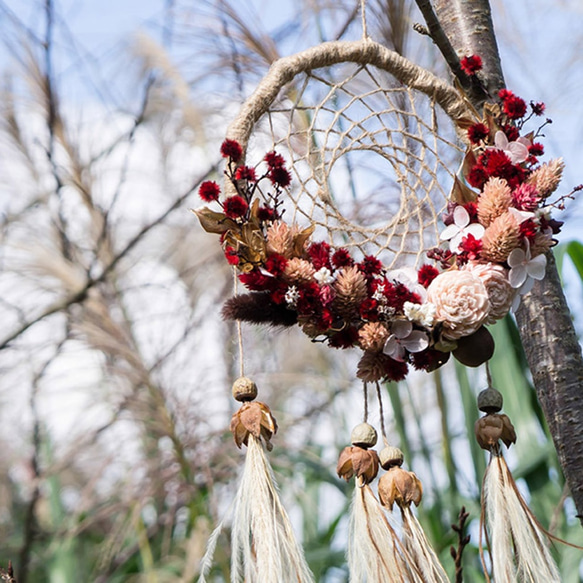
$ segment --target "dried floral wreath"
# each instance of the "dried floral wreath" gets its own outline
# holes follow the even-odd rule
[[[283,197],[292,180],[282,155],[272,150],[255,167],[242,164],[243,150],[237,141],[226,139],[221,146],[221,155],[227,159],[225,174],[237,193],[222,200],[219,184],[206,180],[198,190],[203,202],[219,204],[220,212],[205,207],[195,211],[205,231],[220,235],[225,257],[240,273],[238,278],[250,293],[235,296],[226,302],[223,313],[226,318],[282,326],[300,325],[304,333],[335,348],[359,347],[364,351],[356,375],[365,382],[404,380],[410,366],[430,372],[447,362],[451,353],[465,365],[478,366],[493,356],[494,341],[484,326],[503,318],[535,282],[545,277],[546,253],[554,244],[562,223],[550,218],[551,208],[560,208],[580,187],[552,202],[549,198],[559,185],[564,167],[561,159],[538,163],[544,152],[541,129],[551,121],[547,119],[536,131],[522,135],[524,126],[531,118],[544,115],[545,104],[525,101],[505,88],[499,92],[499,103],[486,104],[482,120],[458,122],[459,129],[467,138],[468,147],[459,178],[455,178],[440,239],[443,245],[426,252],[435,265],[425,264],[418,269],[386,270],[379,259],[370,255],[357,259],[343,247],[333,247],[325,241],[311,241],[314,227],[303,228],[283,221]]]

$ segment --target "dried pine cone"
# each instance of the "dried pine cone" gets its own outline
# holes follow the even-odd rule
[[[358,307],[367,296],[367,292],[366,279],[356,266],[350,266],[342,269],[337,278],[334,287],[336,294],[334,301],[334,305],[340,314],[350,317],[357,311]]]

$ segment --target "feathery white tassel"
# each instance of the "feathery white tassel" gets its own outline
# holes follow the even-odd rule
[[[275,484],[271,468],[265,454],[261,441],[253,435],[248,435],[248,448],[243,476],[237,493],[232,530],[231,583],[280,583],[284,582],[297,583],[310,583],[314,581],[301,549],[296,540],[287,514],[281,503]]]
[[[350,583],[403,583],[414,582],[423,583],[423,579],[411,571],[412,562],[405,552],[395,532],[389,523],[382,508],[368,485],[360,487],[357,480],[351,511],[350,520],[348,552],[347,556],[350,574]]]
[[[488,525],[493,577],[498,581],[506,583],[560,583],[561,576],[549,550],[547,536],[520,494],[508,467],[502,455],[493,452],[484,477],[482,501]]]
[[[422,575],[422,581],[425,583],[449,583],[449,579],[429,541],[428,541],[418,520],[412,511],[410,504],[400,508],[402,509],[404,542],[405,546]]]

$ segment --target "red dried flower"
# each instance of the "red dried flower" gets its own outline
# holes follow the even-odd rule
[[[279,281],[276,286],[270,293],[270,298],[275,304],[280,305],[284,303],[286,294],[288,287],[285,282]]]
[[[271,254],[267,259],[265,265],[265,269],[273,275],[278,276],[282,274],[288,262],[288,261],[284,256],[277,254]]]
[[[463,252],[467,254],[467,260],[473,260],[477,259],[482,249],[482,242],[480,239],[476,239],[471,233],[464,237],[463,236],[460,246]]]
[[[467,177],[468,183],[473,187],[481,190],[485,184],[488,180],[489,176],[485,169],[481,165],[477,164],[471,169]]]
[[[291,182],[291,175],[289,171],[285,167],[281,166],[282,167],[273,167],[269,172],[268,177],[273,184],[286,188]]]
[[[481,123],[476,123],[468,128],[467,132],[469,141],[474,144],[479,144],[483,140],[488,137],[489,133],[489,129],[485,124]]]
[[[257,213],[257,218],[261,221],[274,221],[278,219],[277,212],[271,206],[266,205],[258,208]]]
[[[318,329],[325,331],[331,328],[334,321],[334,317],[332,313],[329,309],[325,308],[318,314],[318,318],[316,322]]]
[[[433,280],[439,273],[439,272],[435,267],[428,264],[424,264],[418,271],[418,282],[426,288],[428,287]]]
[[[267,164],[270,168],[270,169],[283,167],[285,164],[284,157],[274,151],[271,151],[265,155],[264,159]]]
[[[535,102],[537,103],[530,102],[530,105],[533,113],[537,116],[541,116],[545,113],[546,106],[544,102]]]
[[[526,105],[525,101],[521,98],[516,96],[505,98],[504,103],[504,110],[507,115],[510,119],[517,119],[521,118],[525,115],[526,111]]]
[[[358,265],[359,271],[361,271],[365,276],[370,277],[380,274],[382,270],[382,264],[380,260],[371,255],[367,255]]]
[[[222,144],[220,148],[221,155],[226,158],[230,158],[235,163],[239,161],[243,153],[241,145],[237,141],[229,139],[225,139]]]
[[[358,330],[351,326],[349,326],[334,334],[329,337],[328,343],[331,347],[344,349],[349,348],[353,346],[357,343],[358,339]]]
[[[202,200],[206,202],[210,202],[218,200],[220,193],[220,187],[216,182],[212,181],[205,181],[200,185],[199,190],[199,195]]]
[[[475,75],[476,72],[482,69],[482,65],[483,65],[481,57],[477,55],[469,55],[471,56],[466,56],[461,59],[460,64],[462,69],[466,74],[470,76]]]
[[[266,275],[257,269],[255,269],[247,273],[240,274],[239,279],[244,286],[253,291],[262,291],[271,289],[274,282],[274,278]]]
[[[514,96],[513,92],[507,89],[500,89],[498,93],[499,98],[504,101],[507,99],[514,97]]]
[[[367,298],[360,304],[359,311],[362,319],[369,321],[374,322],[378,321],[379,317],[378,310],[378,301],[372,298]]]
[[[472,222],[478,222],[478,207],[477,202],[468,202],[463,205],[464,209],[465,208],[469,215],[471,223]]]
[[[538,142],[533,142],[529,148],[529,154],[536,157],[541,156],[544,154],[544,145]]]
[[[406,362],[400,362],[393,359],[388,356],[383,363],[383,371],[385,375],[386,380],[398,382],[404,380],[407,374],[408,370],[408,366]]]
[[[320,286],[315,282],[310,282],[303,285],[298,289],[299,293],[299,297],[296,304],[297,313],[303,316],[308,316],[314,314],[314,313],[319,314],[322,308],[320,300]]]
[[[239,257],[235,249],[231,246],[227,246],[224,250],[224,254],[226,258],[228,263],[231,265],[235,265],[235,266],[239,264]]]
[[[235,195],[228,198],[223,202],[223,208],[225,215],[229,218],[234,219],[239,218],[244,216],[248,209],[248,204],[243,197],[239,195]]]
[[[321,267],[331,268],[330,261],[330,253],[331,249],[329,244],[325,242],[315,242],[309,246],[307,251],[313,265],[316,270],[323,268]]]
[[[520,235],[528,239],[532,244],[538,232],[538,228],[536,224],[532,219],[524,221],[520,224]]]
[[[506,136],[509,142],[512,142],[517,140],[520,136],[519,131],[517,127],[511,124],[507,124],[503,126],[502,125],[502,130]]]
[[[241,166],[236,169],[235,176],[235,180],[246,180],[254,182],[256,181],[256,176],[255,169],[251,167],[247,166]]]
[[[435,370],[444,364],[449,360],[450,354],[449,352],[443,352],[429,348],[417,353],[412,353],[410,356],[414,368],[418,370],[425,370],[428,372]]]
[[[341,248],[333,253],[331,260],[334,267],[338,269],[342,267],[348,267],[354,265],[354,261],[349,252],[345,248]]]
[[[402,312],[404,303],[407,302],[421,304],[422,301],[418,294],[412,292],[402,283],[398,282],[391,288],[386,285],[387,292],[388,304],[398,312]]]

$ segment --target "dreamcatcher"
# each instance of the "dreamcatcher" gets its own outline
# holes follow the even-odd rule
[[[224,189],[213,181],[201,184],[199,194],[210,205],[195,211],[204,229],[219,235],[225,256],[247,291],[228,300],[223,312],[226,318],[274,326],[300,326],[306,335],[340,349],[355,347],[363,352],[355,375],[363,382],[363,422],[354,429],[350,445],[341,452],[336,473],[342,478],[355,481],[348,555],[351,582],[444,582],[448,580],[411,507],[421,502],[422,486],[416,475],[402,468],[403,453],[387,441],[380,382],[403,380],[411,367],[429,372],[443,365],[452,355],[467,366],[482,366],[493,354],[493,340],[485,326],[503,318],[535,280],[544,277],[545,255],[559,226],[548,215],[549,198],[560,183],[562,161],[538,162],[542,152],[536,133],[525,134],[524,123],[543,112],[542,104],[529,105],[506,89],[479,115],[455,88],[366,37],[360,42],[329,42],[275,63],[230,126],[220,151],[226,160]],[[256,401],[257,387],[242,372],[233,387],[233,396],[243,404],[230,423],[236,444],[247,447],[246,465],[232,511],[232,580],[269,583],[313,580],[280,501],[265,451],[278,427],[267,405]],[[479,408],[487,414],[475,424],[478,443],[492,453],[483,488],[483,516],[493,574],[497,581],[560,581],[548,548],[546,535],[523,501],[501,454],[500,439],[508,446],[516,439],[510,419],[501,414],[501,394],[491,387],[480,395]],[[379,412],[382,448],[376,453],[377,432],[368,422],[369,392],[372,386]],[[205,581],[220,528],[212,535],[200,580]],[[479,69],[479,57],[472,56],[463,62],[469,75]],[[383,471],[376,494],[372,486],[381,467]],[[396,523],[392,517],[394,504],[402,517]]]

